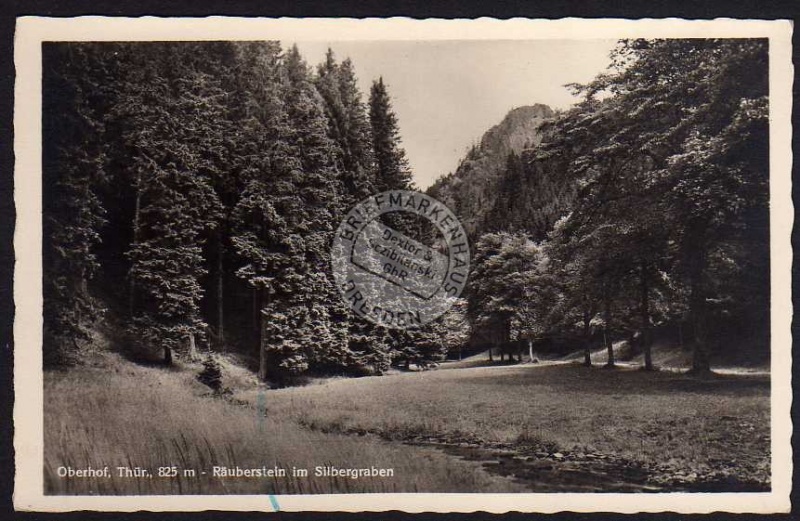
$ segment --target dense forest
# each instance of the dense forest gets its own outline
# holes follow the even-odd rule
[[[427,191],[454,210],[472,237],[473,262],[465,299],[438,320],[419,329],[387,330],[352,315],[332,282],[329,253],[333,233],[343,215],[364,197],[391,189],[414,189],[387,86],[377,78],[365,99],[357,85],[353,64],[328,53],[323,64],[310,68],[295,47],[287,50],[274,42],[135,43],[52,43],[43,45],[44,298],[45,364],[67,364],[89,343],[95,323],[110,312],[124,324],[120,336],[130,349],[171,360],[224,351],[251,357],[262,379],[280,383],[305,373],[382,374],[392,365],[426,364],[469,345],[495,347],[521,360],[520,349],[559,341],[587,352],[603,343],[613,364],[613,340],[627,338],[648,356],[653,332],[676,330],[693,350],[695,371],[709,370],[712,356],[734,339],[747,341],[747,354],[764,357],[769,352],[769,200],[767,46],[762,40],[635,40],[619,42],[608,71],[586,85],[570,85],[582,101],[560,113],[542,105],[517,109],[470,150],[455,172],[442,178]]]
[[[398,124],[383,80],[374,81],[367,104],[362,99],[350,60],[337,62],[332,52],[313,72],[295,48],[283,51],[278,43],[211,43],[81,44],[44,45],[44,226],[46,363],[66,363],[86,343],[104,305],[116,306],[115,315],[124,317],[126,344],[140,352],[160,353],[168,364],[174,356],[196,358],[201,351],[221,350],[251,354],[259,361],[261,377],[279,380],[308,371],[382,372],[393,362],[442,358],[446,348],[427,330],[393,333],[351,316],[331,281],[329,251],[334,228],[346,211],[369,194],[389,189],[411,189],[411,176],[399,139]]]
[[[652,369],[650,351],[653,331],[674,337],[675,342],[693,350],[693,369],[707,372],[712,354],[735,349],[738,356],[763,361],[769,356],[769,197],[767,44],[757,40],[637,40],[620,42],[613,53],[611,69],[586,85],[569,85],[583,100],[572,108],[549,117],[534,129],[516,121],[525,113],[528,121],[539,122],[549,109],[541,106],[518,108],[470,150],[455,172],[442,178],[428,191],[460,212],[470,211],[473,238],[477,241],[468,301],[474,343],[501,346],[511,357],[529,342],[541,348],[561,343],[573,350],[583,344],[585,363],[591,364],[590,350],[605,344],[610,366],[614,364],[613,341],[623,338],[644,356],[645,368]],[[505,135],[505,149],[492,137]]]

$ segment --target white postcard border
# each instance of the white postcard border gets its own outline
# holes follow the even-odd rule
[[[22,17],[17,20],[14,59],[16,69],[14,123],[16,229],[14,243],[16,257],[14,287],[16,311],[14,327],[15,351],[15,404],[14,411],[16,466],[14,505],[19,510],[54,511],[92,510],[115,511],[198,511],[210,509],[241,511],[298,511],[367,511],[400,510],[408,512],[556,512],[561,511],[660,512],[700,513],[717,511],[762,513],[789,512],[792,474],[791,425],[791,283],[793,207],[791,197],[791,114],[793,70],[791,59],[791,21],[721,20],[586,20],[582,19],[540,20],[482,18],[475,20],[352,19],[164,18],[117,18],[92,16],[75,18]],[[42,41],[257,40],[330,41],[369,40],[543,40],[644,38],[710,38],[714,37],[769,38],[770,89],[771,297],[772,306],[771,395],[772,491],[767,493],[560,494],[388,494],[284,495],[271,497],[266,495],[196,496],[44,496],[43,492],[43,447],[41,157],[41,45]]]

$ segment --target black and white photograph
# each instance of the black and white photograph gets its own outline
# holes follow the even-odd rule
[[[272,21],[259,30],[216,32],[210,20],[145,29],[144,21],[121,24],[118,34],[96,18],[70,38],[41,29],[18,54],[17,104],[29,98],[31,111],[17,130],[17,295],[26,292],[16,320],[17,396],[32,400],[25,419],[16,411],[19,506],[49,510],[133,509],[139,498],[152,498],[156,509],[228,508],[239,495],[266,511],[316,509],[315,497],[334,510],[406,509],[423,493],[429,510],[448,511],[448,494],[469,494],[456,510],[784,511],[790,486],[790,202],[791,25],[784,22],[691,22],[620,27],[586,20],[579,26],[515,21],[471,22],[379,21]]]

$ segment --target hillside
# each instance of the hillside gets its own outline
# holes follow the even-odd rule
[[[515,108],[510,111],[500,123],[487,131],[483,136],[479,145],[472,148],[461,162],[455,172],[439,179],[431,186],[428,193],[445,203],[456,212],[469,235],[474,238],[484,229],[489,214],[497,203],[501,181],[506,170],[509,154],[513,153],[519,155],[525,150],[537,146],[542,140],[541,125],[555,114],[550,107],[540,104]]]

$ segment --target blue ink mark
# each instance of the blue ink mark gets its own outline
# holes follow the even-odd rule
[[[269,497],[273,510],[276,512],[280,511],[280,508],[277,499],[274,495],[269,495]]]

